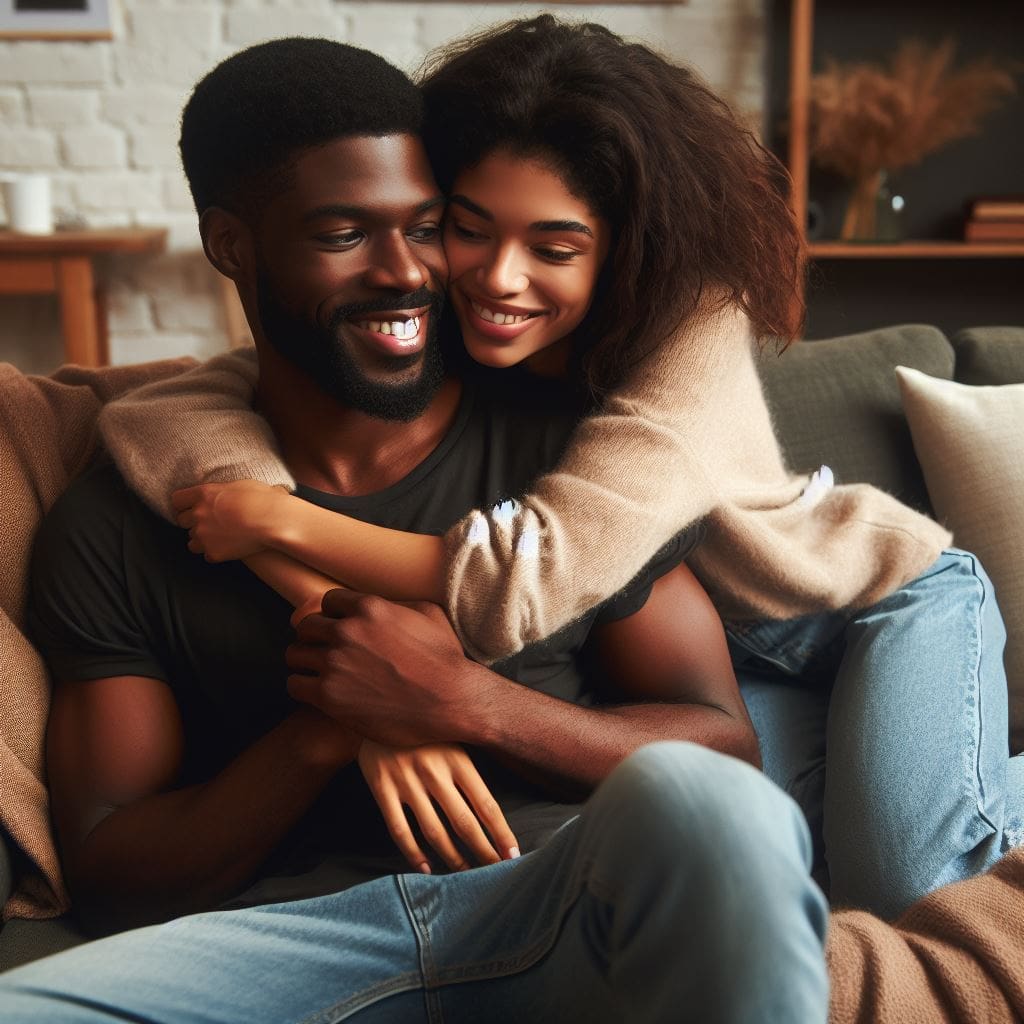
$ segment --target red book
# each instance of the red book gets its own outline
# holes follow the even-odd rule
[[[981,199],[974,201],[971,207],[971,219],[979,221],[1003,221],[1024,220],[1024,198],[1008,198],[1002,199]]]
[[[986,221],[971,220],[965,224],[965,240],[969,242],[974,241],[1024,241],[1024,219],[1020,220]]]

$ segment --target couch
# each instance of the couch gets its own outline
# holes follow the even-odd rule
[[[790,466],[809,472],[827,463],[838,482],[866,481],[885,489],[907,503],[945,521],[953,529],[957,543],[978,551],[993,577],[1010,633],[1007,658],[1011,691],[1011,735],[1015,750],[1024,746],[1024,517],[1024,475],[1016,467],[1018,438],[1024,438],[1024,386],[1024,359],[1024,327],[988,327],[963,330],[949,338],[932,326],[907,325],[796,345],[781,356],[767,348],[761,361],[763,383]],[[59,914],[48,919],[10,919],[0,927],[0,971],[84,940],[69,914]],[[0,903],[6,903],[10,895],[39,892],[37,872],[0,823]],[[112,388],[85,380],[100,402],[129,383],[125,370]],[[82,416],[81,430],[89,431],[96,402],[90,400]],[[18,595],[6,594],[2,618],[21,605]],[[12,379],[9,366],[7,379],[0,375],[0,414],[4,390]],[[0,455],[9,427],[0,416]],[[50,893],[49,914],[62,909],[62,903]],[[160,364],[155,373],[175,372],[172,364]],[[69,476],[77,463],[65,460]],[[23,565],[15,581],[23,587]],[[0,582],[12,575],[5,566]],[[897,376],[896,366],[911,368]]]

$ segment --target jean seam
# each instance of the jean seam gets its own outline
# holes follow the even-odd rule
[[[436,993],[437,987],[437,972],[428,924],[416,902],[412,899],[407,886],[402,876],[396,876],[396,885],[416,937],[425,1008],[428,1022],[439,1024],[443,1021],[443,1011]]]
[[[295,1024],[337,1024],[353,1014],[382,999],[405,992],[424,988],[422,972],[407,972],[363,989],[330,1006],[303,1017]],[[400,876],[395,876],[394,880],[401,896]],[[408,902],[403,901],[408,914]],[[417,937],[419,945],[419,935],[414,926]]]
[[[985,781],[982,771],[982,752],[985,738],[982,733],[984,716],[982,706],[981,664],[984,647],[984,611],[988,596],[984,585],[978,573],[977,561],[970,553],[964,556],[949,552],[956,557],[964,557],[970,563],[973,580],[980,592],[980,599],[977,604],[973,673],[975,700],[971,721],[974,749],[971,791],[978,817],[990,830],[989,834],[996,833],[1000,830],[985,811]],[[978,839],[983,837],[979,834]]]
[[[589,887],[588,877],[594,863],[591,858],[577,866],[556,903],[551,925],[547,927],[526,947],[518,951],[515,955],[438,968],[435,962],[431,961],[429,978],[424,977],[427,992],[435,991],[447,985],[485,980],[517,974],[529,968],[540,960],[552,949],[566,917]],[[411,905],[415,902],[400,887],[412,920],[418,932],[425,929],[425,925],[419,923]]]

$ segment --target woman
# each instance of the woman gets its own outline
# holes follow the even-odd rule
[[[469,653],[493,661],[549,633],[615,591],[675,532],[702,517],[708,534],[690,562],[728,625],[736,663],[762,742],[767,773],[798,796],[824,836],[833,899],[894,914],[928,888],[981,870],[1001,855],[1024,800],[1020,759],[1008,760],[1001,624],[985,573],[966,552],[943,552],[950,536],[936,524],[867,485],[833,487],[826,468],[809,479],[785,468],[758,382],[752,339],[793,338],[799,327],[800,241],[786,202],[784,172],[691,73],[596,26],[570,26],[545,15],[468,40],[437,57],[422,82],[429,110],[424,139],[451,206],[445,229],[453,304],[469,354],[494,368],[522,362],[529,371],[588,385],[596,402],[559,466],[518,502],[471,514],[441,539],[409,537],[318,514],[298,500],[254,484],[215,485],[175,496],[179,522],[192,530],[191,548],[213,558],[240,557],[271,546],[353,587],[401,599],[443,599]],[[107,435],[122,466],[131,463],[132,416],[168,416],[151,395],[109,410]],[[261,479],[288,484],[289,477],[264,452]],[[163,504],[171,472],[150,498]]]

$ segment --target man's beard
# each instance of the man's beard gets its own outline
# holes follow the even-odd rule
[[[444,304],[444,296],[424,287],[405,295],[343,306],[334,311],[326,328],[308,323],[285,309],[268,277],[261,270],[256,279],[258,314],[264,336],[280,355],[309,376],[324,392],[344,406],[381,419],[409,422],[425,412],[444,380],[444,361],[438,339],[438,326]],[[427,334],[423,351],[404,356],[395,356],[389,362],[398,377],[420,362],[419,373],[395,383],[370,377],[353,356],[339,332],[344,322],[363,314],[418,309],[428,306]]]

